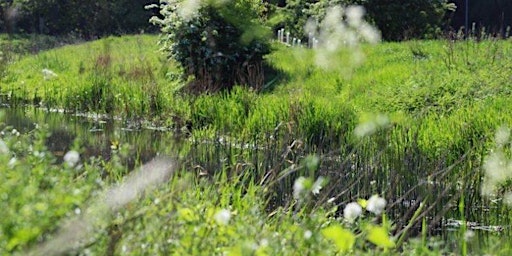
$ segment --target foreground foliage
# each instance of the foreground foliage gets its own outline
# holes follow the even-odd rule
[[[338,207],[333,203],[311,208],[309,203],[314,201],[322,187],[308,178],[297,179],[293,192],[297,195],[296,200],[269,213],[267,197],[269,190],[248,173],[230,176],[225,169],[212,176],[198,176],[190,171],[178,170],[169,178],[143,188],[130,186],[129,177],[116,174],[127,169],[116,160],[106,161],[99,158],[81,159],[79,152],[71,150],[63,157],[57,157],[44,146],[48,134],[44,128],[37,128],[27,133],[21,133],[4,126],[0,143],[1,172],[0,179],[2,183],[0,205],[6,210],[0,224],[0,253],[5,254],[21,253],[33,255],[69,253],[90,254],[171,255],[208,255],[217,254],[240,255],[252,254],[261,255],[294,255],[298,253],[318,255],[372,255],[376,254],[395,255],[416,253],[420,255],[437,255],[444,252],[435,239],[403,240],[399,237],[390,237],[393,222],[387,219],[384,209],[386,201],[378,196],[346,204],[342,217],[336,213]],[[113,159],[126,157],[121,149],[112,148]],[[109,210],[100,207],[103,201],[117,206]],[[315,165],[315,158],[311,158],[304,164],[311,167]],[[127,197],[131,200],[110,202]],[[104,191],[125,191],[120,194]],[[132,191],[145,192],[132,195]],[[72,235],[66,232],[69,228],[73,231]],[[466,246],[474,246],[470,243],[462,242]],[[397,245],[404,250],[398,250]]]

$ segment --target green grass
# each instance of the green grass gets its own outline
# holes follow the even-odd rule
[[[452,218],[478,222],[483,225],[507,226],[511,216],[509,207],[502,200],[492,201],[481,196],[479,190],[483,175],[482,162],[494,146],[494,133],[499,126],[512,126],[510,92],[510,69],[512,65],[512,43],[507,40],[460,41],[414,41],[362,46],[367,59],[361,66],[353,66],[346,55],[341,55],[330,72],[314,66],[314,51],[274,45],[276,49],[268,58],[268,62],[281,73],[272,89],[256,92],[240,87],[217,95],[186,96],[177,90],[183,82],[176,78],[177,67],[159,55],[156,36],[139,35],[107,38],[97,41],[56,48],[33,55],[24,55],[8,66],[0,86],[1,97],[15,107],[26,103],[78,112],[106,113],[148,125],[163,125],[188,136],[178,150],[181,169],[207,174],[203,178],[181,172],[167,184],[157,188],[135,203],[130,203],[118,217],[110,216],[99,226],[104,233],[97,235],[89,248],[100,255],[113,244],[117,254],[125,249],[135,254],[185,254],[218,253],[261,248],[263,255],[304,253],[332,255],[337,248],[321,230],[332,224],[344,222],[339,218],[342,205],[378,193],[388,200],[387,216],[393,223],[393,228],[383,225],[391,235],[407,231],[417,239],[408,240],[400,250],[389,250],[391,254],[427,253],[438,254],[449,251],[465,254],[469,247],[482,253],[506,254],[510,247],[499,242],[509,238],[510,228],[496,235],[485,234],[483,239],[466,244],[462,232],[441,238],[435,235],[435,228],[444,220]],[[45,216],[40,223],[29,215],[27,222],[17,220],[2,227],[26,225],[35,229],[19,231],[18,246],[1,245],[8,250],[22,250],[48,238],[56,227],[47,224],[64,217],[62,211]],[[301,175],[313,179],[319,176],[327,177],[330,181],[313,200],[298,208],[292,194],[294,181]],[[365,217],[358,226],[342,225],[357,237],[352,253],[366,254],[385,253],[365,237],[371,232],[363,224],[383,224]],[[108,162],[103,166],[90,166],[92,174],[97,167],[115,175],[108,182],[120,182],[127,170]],[[218,210],[228,208],[234,214],[228,228],[212,223],[212,215]],[[90,173],[65,182],[87,187],[88,191],[105,189],[90,184],[97,177]],[[17,201],[35,206],[38,199],[17,192],[9,200],[3,201],[9,208]],[[320,156],[319,168],[314,173],[303,167],[309,154]],[[403,201],[427,204],[416,219]],[[28,157],[27,164],[58,170],[66,167],[51,165],[51,159],[38,164]],[[375,127],[373,135],[360,138],[353,132],[361,127]],[[75,203],[61,206],[69,212],[89,201],[80,196]],[[51,69],[58,77],[44,80],[42,69]],[[334,200],[340,208],[332,213],[329,199]],[[66,192],[58,188],[47,192],[56,196]],[[302,237],[307,230],[312,231],[311,241]],[[6,241],[17,237],[14,231],[9,231]],[[35,173],[35,180],[41,179],[42,173]],[[510,187],[502,183],[501,193]],[[439,238],[446,244],[436,245]],[[156,197],[162,203],[154,204]]]

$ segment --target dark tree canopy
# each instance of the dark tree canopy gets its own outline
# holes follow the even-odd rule
[[[71,33],[75,33],[84,37],[95,37],[105,35],[123,33],[131,33],[146,29],[153,29],[148,20],[154,14],[143,7],[156,1],[147,0],[87,0],[83,1],[79,0],[9,0],[2,3],[0,6],[2,13],[0,32],[15,32],[36,33],[54,35],[63,35]]]

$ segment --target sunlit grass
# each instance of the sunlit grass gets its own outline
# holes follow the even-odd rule
[[[331,253],[337,248],[322,239],[320,228],[328,222],[325,216],[317,220],[310,215],[298,220],[293,214],[293,186],[296,179],[309,173],[300,167],[307,155],[314,153],[320,157],[319,175],[327,177],[329,182],[313,204],[319,212],[330,210],[328,201],[333,198],[340,207],[334,216],[341,216],[341,205],[380,193],[388,202],[387,213],[396,226],[394,232],[402,232],[407,226],[416,238],[424,227],[429,236],[434,234],[442,221],[451,218],[479,221],[481,225],[506,226],[511,216],[508,207],[501,201],[491,201],[480,196],[479,189],[482,177],[482,161],[492,148],[495,129],[503,125],[512,126],[510,91],[511,41],[458,42],[440,41],[416,41],[362,46],[366,56],[365,63],[352,67],[341,53],[338,65],[346,65],[329,72],[314,66],[314,51],[278,45],[267,61],[283,73],[274,88],[257,93],[242,87],[218,94],[189,97],[174,90],[182,81],[175,79],[176,66],[161,61],[155,36],[138,36],[113,38],[55,49],[24,57],[10,66],[0,88],[3,95],[9,95],[11,104],[35,103],[48,108],[60,108],[72,111],[107,113],[135,120],[154,119],[186,136],[186,143],[179,153],[187,171],[196,171],[202,178],[185,175],[186,186],[175,180],[167,187],[153,193],[166,199],[168,204],[154,204],[151,200],[125,213],[136,217],[134,222],[121,220],[122,227],[112,232],[129,233],[132,228],[147,231],[150,243],[142,236],[123,236],[121,244],[133,253],[164,253],[159,245],[170,238],[169,247],[184,253],[195,253],[196,247],[222,251],[245,250],[236,246],[251,245],[253,249],[264,243],[270,255],[299,244],[300,250],[316,254],[322,252]],[[220,231],[211,222],[211,216],[224,209],[230,210],[232,229]],[[404,248],[420,251],[429,249],[458,248],[461,240],[440,246],[422,239],[418,244],[406,243]],[[358,136],[363,122],[380,123],[373,117],[386,117],[386,126],[371,130],[372,136]],[[258,205],[261,214],[250,216],[250,209],[238,201],[227,198],[227,194],[239,196],[241,191],[248,196],[248,204]],[[129,171],[114,164],[106,164],[111,183],[118,181]],[[243,190],[230,182],[230,177],[248,173]],[[206,243],[189,233],[199,230],[203,234],[215,234],[220,240],[210,239]],[[162,216],[175,216],[166,220],[170,230],[160,233],[160,223],[151,221]],[[414,213],[406,204],[418,207],[421,201],[426,204],[418,218],[412,218]],[[42,69],[48,69],[58,75],[45,80]],[[99,250],[112,238],[98,237]],[[247,222],[258,228],[261,223],[270,223],[259,229],[246,229]],[[457,205],[463,194],[464,210],[459,212]],[[486,242],[483,251],[492,251],[492,242]],[[247,234],[239,239],[231,236],[229,232]],[[302,239],[309,229],[314,240]],[[278,232],[282,243],[272,237],[272,232]],[[218,202],[200,201],[205,198],[219,198]],[[236,240],[234,249],[225,240]],[[510,236],[498,234],[496,240],[505,239]],[[177,185],[182,194],[172,192]],[[283,218],[275,218],[275,214],[283,214]],[[184,229],[171,230],[176,225]]]

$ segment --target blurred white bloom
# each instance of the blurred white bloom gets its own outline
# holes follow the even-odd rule
[[[370,135],[377,131],[377,129],[382,128],[384,128],[389,125],[389,119],[386,115],[380,114],[378,114],[378,115],[371,119],[371,120],[358,124],[354,131],[355,135],[360,138]]]
[[[495,134],[495,141],[498,146],[502,146],[508,142],[510,137],[510,129],[506,127],[503,126],[499,128],[498,129]]]
[[[510,192],[505,193],[503,197],[504,203],[508,205],[508,206],[512,206],[512,192],[508,191]]]
[[[364,54],[359,46],[361,42],[376,43],[380,42],[380,35],[379,31],[363,19],[365,12],[364,8],[360,6],[348,6],[345,10],[339,5],[328,8],[325,16],[322,21],[317,21],[312,18],[308,20],[304,28],[309,40],[309,45],[315,49],[315,64],[320,67],[325,69],[340,68],[346,71],[350,71],[350,67],[341,65],[338,53],[345,50],[349,54],[351,66],[356,66],[362,63],[364,59]]]
[[[201,0],[185,0],[178,9],[178,14],[186,21],[188,21],[197,15],[199,10],[201,6]]]
[[[377,195],[373,195],[368,199],[366,209],[367,210],[377,215],[381,214],[383,212],[386,205],[386,201],[385,199],[380,197]]]
[[[9,153],[9,149],[5,142],[4,141],[0,139],[0,154],[7,154]]]
[[[384,127],[390,124],[388,123],[390,122],[388,116],[382,114],[378,114],[375,118],[375,123],[380,127]]]
[[[484,173],[484,178],[481,187],[481,195],[488,196],[495,197],[498,189],[506,182],[510,179],[512,179],[512,160],[508,158],[504,151],[503,147],[510,141],[510,129],[503,126],[498,128],[495,134],[496,149],[492,151],[485,157],[483,165]],[[509,205],[512,205],[512,192],[507,192],[503,197],[504,202]]]
[[[344,217],[347,221],[351,223],[354,222],[355,219],[362,214],[362,210],[361,206],[357,203],[355,202],[351,202],[345,206],[343,213],[344,213]]]
[[[363,137],[373,134],[376,131],[377,127],[376,123],[372,121],[368,121],[357,125],[357,126],[354,131],[355,135],[360,138]]]
[[[42,72],[44,80],[48,80],[51,79],[58,76],[57,75],[57,74],[51,70],[44,68],[46,69],[42,69]]]
[[[475,232],[471,230],[467,230],[464,234],[464,239],[465,241],[469,241],[475,236]]]
[[[503,152],[499,150],[494,152],[493,152],[485,158],[483,166],[485,173],[485,178],[484,183],[487,182],[492,185],[496,185],[504,181],[509,177],[509,173],[508,169],[507,160]]]
[[[321,190],[325,180],[326,179],[321,176],[314,182],[311,192],[316,195],[317,194],[319,194]]]
[[[14,156],[13,159],[12,157],[8,163],[8,167],[10,168],[14,168],[15,164],[16,166],[17,160]]]
[[[299,199],[301,199],[303,193],[305,188],[305,184],[306,178],[301,176],[295,180],[293,187],[293,197],[298,200]]]
[[[78,152],[73,150],[69,151],[64,155],[64,161],[69,165],[67,166],[74,167],[80,160],[80,156]]]
[[[365,13],[365,11],[363,7],[359,6],[350,6],[346,8],[346,15],[348,24],[354,27],[359,27],[361,24],[363,20],[364,19],[362,19]]]
[[[223,210],[219,210],[215,215],[214,218],[217,223],[217,224],[222,225],[227,225],[229,222],[231,218],[231,213],[230,211],[226,209],[221,209]]]
[[[364,23],[359,27],[358,31],[363,39],[367,42],[372,44],[376,44],[380,42],[381,40],[381,35],[379,31],[374,27],[366,23]]]
[[[18,129],[14,129],[11,131],[12,135],[17,136],[19,136],[20,135],[19,131],[16,130]]]
[[[310,230],[306,230],[304,233],[304,239],[308,240],[308,239],[312,237],[312,232]]]

